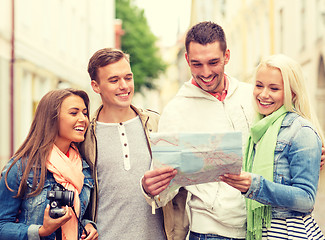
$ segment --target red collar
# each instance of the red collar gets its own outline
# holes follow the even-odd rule
[[[224,76],[224,83],[225,87],[221,94],[220,93],[216,93],[206,92],[208,93],[215,97],[220,101],[224,101],[225,97],[226,98],[229,86],[229,81],[225,73]],[[196,83],[194,79],[192,77],[191,83],[196,86],[200,88],[200,86]]]

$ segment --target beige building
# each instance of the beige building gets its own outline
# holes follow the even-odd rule
[[[27,135],[33,116],[36,105],[43,95],[50,90],[57,88],[72,87],[83,89],[88,92],[92,100],[92,106],[96,106],[98,99],[90,88],[90,81],[86,70],[89,57],[99,48],[114,46],[115,41],[114,30],[115,0],[53,0],[49,1],[39,0],[0,0],[0,91],[1,95],[0,108],[0,168],[5,163]]]

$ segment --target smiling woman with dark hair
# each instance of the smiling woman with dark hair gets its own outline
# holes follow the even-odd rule
[[[89,101],[88,95],[84,91],[71,89],[52,90],[41,99],[36,111],[34,119],[27,137],[2,172],[0,183],[0,239],[55,239],[55,231],[61,227],[62,231],[62,239],[85,239],[86,236],[78,224],[78,218],[82,218],[88,205],[90,194],[93,184],[89,166],[81,159],[78,149],[78,143],[82,142],[89,123],[88,109]],[[65,215],[54,219],[49,216],[50,209],[47,194],[55,183],[61,184],[66,189],[75,193],[73,204],[76,215],[71,207],[63,207]],[[86,239],[97,239],[97,232],[92,222],[87,222],[85,229],[89,235]]]

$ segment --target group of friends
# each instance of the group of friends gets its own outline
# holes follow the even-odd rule
[[[320,173],[324,163],[324,136],[310,103],[304,82],[304,76],[298,63],[285,55],[279,54],[266,57],[257,66],[253,79],[253,84],[241,82],[225,73],[225,65],[231,60],[225,34],[221,26],[212,22],[200,22],[192,27],[187,33],[185,41],[185,57],[192,75],[191,79],[183,84],[176,95],[166,106],[161,115],[153,111],[135,107],[132,103],[134,92],[134,82],[129,55],[117,49],[109,48],[99,49],[89,60],[88,68],[92,89],[101,96],[102,103],[93,116],[89,118],[89,98],[85,91],[73,89],[63,89],[50,91],[40,100],[28,135],[2,171],[0,182],[0,240],[17,239],[84,239],[88,240],[103,239],[175,240],[230,239],[325,239],[321,230],[312,216]],[[171,167],[152,169],[152,155],[150,147],[150,132],[241,132],[243,140],[243,166],[240,175],[226,174],[220,177],[219,181],[182,187],[174,191],[164,191],[178,171]],[[64,215],[54,219],[49,214],[52,207],[48,194],[56,182],[65,189],[74,193],[73,206],[63,206]]]

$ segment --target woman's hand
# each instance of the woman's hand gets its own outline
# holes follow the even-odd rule
[[[230,174],[226,174],[222,176],[220,176],[220,180],[221,180],[233,187],[237,189],[243,193],[246,193],[250,187],[251,185],[251,174],[247,172],[241,172],[241,174],[239,175]]]
[[[70,220],[73,215],[73,213],[72,209],[66,206],[65,209],[66,209],[66,213],[65,215],[61,217],[56,219],[52,218],[49,216],[49,212],[50,206],[48,205],[45,210],[44,213],[43,225],[39,228],[39,236],[42,237],[48,236],[54,232],[60,227]]]
[[[85,227],[86,230],[88,234],[88,237],[86,237],[86,235],[83,231],[82,237],[81,235],[81,239],[90,240],[97,240],[98,238],[98,233],[97,231],[91,223],[88,223]]]

